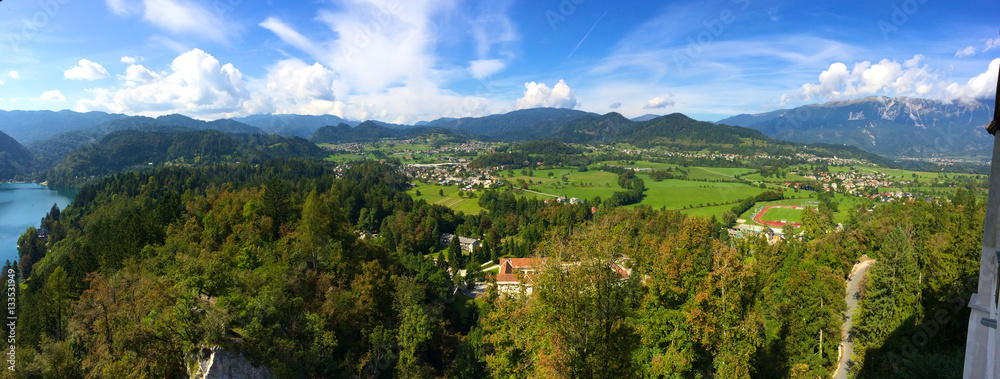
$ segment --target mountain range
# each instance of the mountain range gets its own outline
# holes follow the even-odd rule
[[[869,97],[848,101],[836,101],[818,105],[809,105],[792,109],[785,109],[759,114],[743,114],[717,121],[721,124],[736,125],[758,130],[771,137],[792,142],[811,143],[846,144],[891,157],[977,156],[988,157],[992,146],[992,140],[984,128],[992,118],[993,112],[991,104],[980,102],[950,102],[913,98]]]
[[[572,109],[535,108],[482,117],[444,118],[408,125],[398,125],[376,121],[350,121],[336,116],[282,115],[257,115],[239,118],[204,121],[176,114],[154,118],[98,112],[81,113],[69,111],[0,111],[0,132],[7,133],[0,140],[0,163],[6,167],[0,179],[8,179],[16,173],[53,167],[71,153],[117,131],[132,129],[147,132],[180,132],[196,130],[216,130],[233,135],[275,134],[287,137],[300,137],[318,143],[364,142],[379,138],[409,138],[428,133],[447,136],[454,140],[472,138],[514,142],[545,138],[568,143],[628,143],[638,146],[664,145],[687,148],[717,144],[744,147],[749,140],[773,144],[772,139],[810,144],[821,143],[830,146],[850,145],[888,157],[928,157],[943,156],[988,157],[992,143],[984,128],[992,116],[992,105],[980,102],[964,103],[911,98],[870,97],[849,101],[839,101],[755,114],[743,114],[710,123],[696,121],[679,114],[663,116],[645,115],[630,120],[615,112],[602,115]]]

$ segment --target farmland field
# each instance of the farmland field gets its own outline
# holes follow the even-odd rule
[[[645,197],[640,204],[649,206],[655,209],[665,208],[670,209],[681,209],[687,206],[710,206],[714,203],[719,204],[733,203],[738,200],[755,196],[766,190],[739,183],[722,183],[700,182],[670,179],[658,182],[650,180],[645,181],[646,187]]]

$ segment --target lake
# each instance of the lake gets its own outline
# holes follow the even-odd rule
[[[18,256],[16,245],[19,237],[29,226],[39,227],[41,220],[48,212],[53,204],[57,204],[63,210],[75,197],[78,190],[71,188],[55,188],[32,183],[15,183],[13,184],[0,184],[0,264],[6,260],[15,261]]]

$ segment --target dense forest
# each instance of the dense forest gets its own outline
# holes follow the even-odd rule
[[[31,153],[15,140],[0,130],[0,181],[10,180],[19,175],[23,175],[29,173],[34,167],[36,163]]]
[[[50,232],[46,239],[30,228],[19,241],[18,273],[23,280],[19,301],[17,374],[30,377],[183,377],[194,353],[202,346],[218,346],[269,368],[277,377],[705,377],[740,378],[827,377],[835,367],[844,307],[844,284],[854,262],[866,255],[875,260],[856,321],[860,377],[960,376],[968,312],[965,306],[977,274],[983,210],[975,195],[961,190],[951,202],[899,202],[855,211],[840,230],[826,217],[815,218],[811,238],[769,244],[762,239],[729,239],[721,224],[668,211],[599,207],[597,203],[566,204],[521,198],[506,190],[487,191],[478,198],[484,212],[469,216],[406,195],[407,181],[390,163],[355,162],[340,175],[318,161],[278,159],[262,162],[190,167],[166,167],[120,173],[86,185],[67,209],[53,208],[40,225]],[[453,290],[485,277],[479,263],[504,257],[552,257],[534,279],[533,295],[501,294],[494,286],[475,301]],[[442,232],[482,238],[483,246],[470,253],[437,245]],[[625,278],[610,267],[612,261],[632,270]],[[621,177],[622,188],[632,185],[633,178]]]
[[[100,177],[138,166],[157,166],[165,164],[192,165],[203,165],[244,162],[259,163],[275,158],[306,157],[319,158],[326,155],[322,149],[303,139],[295,137],[286,138],[273,135],[227,134],[215,130],[195,131],[186,130],[146,131],[128,129],[111,133],[96,142],[72,152],[56,166],[38,175],[40,180],[46,180],[55,185],[78,185],[96,177]]]

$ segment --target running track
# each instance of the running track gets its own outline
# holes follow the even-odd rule
[[[785,225],[785,222],[777,221],[765,221],[761,220],[762,215],[766,214],[767,211],[771,208],[785,208],[804,209],[806,208],[801,206],[783,205],[773,205],[764,207],[760,212],[759,211],[753,219],[756,222],[765,225],[773,227],[781,227]],[[800,223],[787,223],[794,227],[800,227],[803,225]]]

